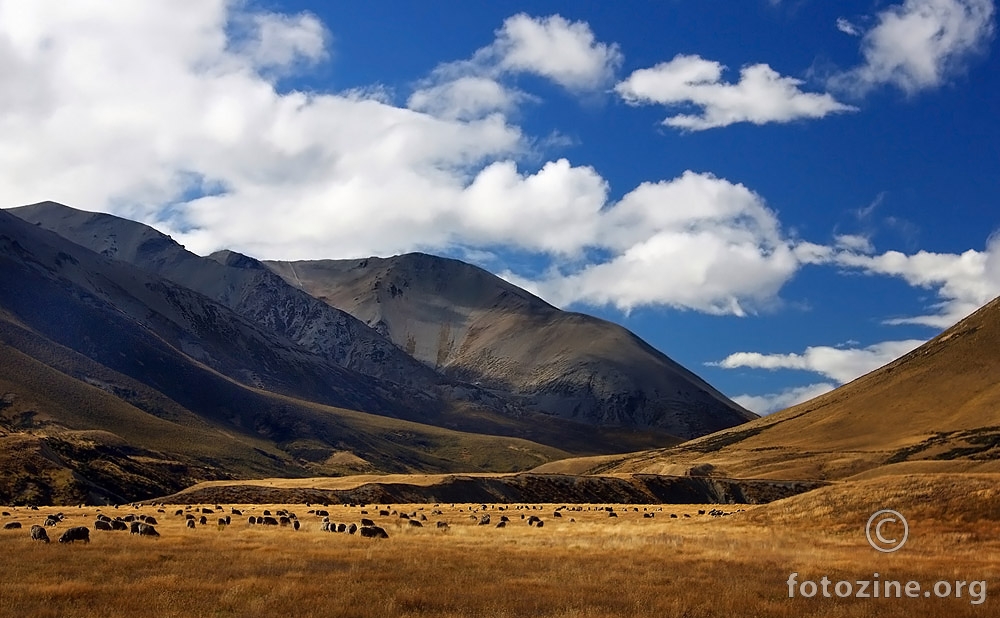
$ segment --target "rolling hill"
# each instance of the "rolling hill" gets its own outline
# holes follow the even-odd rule
[[[564,461],[542,466],[540,471],[687,474],[746,478],[823,479],[868,478],[886,474],[945,472],[1000,472],[1000,297],[905,356],[820,397],[748,424],[721,431],[674,447],[627,455]]]

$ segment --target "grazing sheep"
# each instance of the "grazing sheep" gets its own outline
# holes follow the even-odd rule
[[[264,525],[275,526],[279,525],[278,520],[270,516],[266,516],[262,518],[258,518],[258,523],[262,523]]]
[[[356,533],[358,529],[358,527],[355,523],[351,523],[347,530],[348,533],[352,535]]]
[[[108,522],[112,521],[111,520],[111,518],[107,516],[102,514],[99,514],[96,516],[97,520]]]
[[[360,528],[360,532],[362,537],[371,538],[389,538],[388,534],[383,528],[376,526],[368,526]]]
[[[608,513],[608,517],[611,518],[616,518],[619,516],[613,511],[609,511]]]
[[[196,525],[193,519],[188,519],[190,520],[186,520],[186,524],[187,528],[194,529],[196,528]]]
[[[324,510],[315,510],[314,514],[319,517],[325,517],[329,516],[329,515],[328,511]]]
[[[399,513],[399,518],[402,519],[406,520],[410,519],[410,515],[409,515],[405,513]]]
[[[287,526],[291,524],[291,519],[286,516],[280,516],[279,518],[279,522],[280,526]]]
[[[420,521],[414,519],[410,519],[408,522],[409,526],[416,527],[422,527],[422,525]]]
[[[66,530],[59,538],[59,543],[72,543],[76,541],[82,541],[86,543],[90,543],[89,529],[81,526],[82,527],[73,527]]]
[[[7,530],[16,529],[20,529],[22,526],[20,522],[9,522],[4,525],[3,529]]]
[[[203,516],[200,517],[199,522],[200,525],[207,525],[207,517],[203,515]]]
[[[532,526],[541,521],[537,516],[532,515],[528,518],[527,522],[529,526]]]
[[[382,517],[388,517],[390,516],[390,512],[387,510],[380,510],[379,512],[379,516]]]
[[[43,525],[46,527],[53,527],[57,525],[59,521],[59,520],[54,518],[50,516],[44,520]]]
[[[123,521],[115,520],[110,522],[111,527],[113,531],[124,531],[128,529],[128,525]]]
[[[33,525],[30,530],[30,536],[32,540],[42,541],[49,544],[50,540],[44,527],[37,525]]]
[[[436,527],[440,529],[448,529],[450,525],[446,522],[442,521],[438,521],[437,523],[436,521]]]
[[[504,521],[500,521],[496,526],[496,528],[505,528],[507,524],[508,523]]]
[[[656,513],[652,513],[646,512],[648,513],[643,513],[643,518],[654,518],[655,514]]]
[[[544,521],[540,520],[539,520],[536,525],[537,528],[542,528],[544,525]]]
[[[158,521],[152,516],[148,516],[143,520],[145,524],[153,525],[157,525]]]
[[[113,529],[110,522],[105,521],[101,520],[96,520],[94,523],[94,528],[97,530],[108,531],[112,531]]]
[[[243,514],[241,510],[235,508],[231,508],[231,514],[234,515],[238,515],[238,516]]]
[[[347,525],[343,523],[340,523],[336,525],[336,532],[340,533],[344,533],[347,529]]]
[[[218,526],[221,528],[227,526],[228,524],[225,518],[218,518]]]
[[[557,510],[553,512],[553,517],[560,518],[562,517],[561,513]]]
[[[488,514],[484,514],[480,519],[478,525],[489,525],[490,523],[490,515]]]
[[[364,526],[374,526],[375,524],[373,520],[368,518],[362,518],[361,521],[361,525]]]
[[[184,513],[183,509],[179,509],[174,512],[175,516],[183,516],[184,514]]]
[[[257,518],[253,516],[249,516],[248,519],[248,524],[251,525],[255,525],[257,522]]]
[[[204,514],[214,514],[214,510],[210,508],[205,507],[200,510]]]
[[[190,521],[196,520],[195,515],[189,513],[185,515],[185,518]]]
[[[138,523],[139,528],[138,533],[141,536],[160,537],[159,533],[155,530],[154,526],[147,523]]]
[[[297,519],[293,521],[293,528],[296,532],[297,531],[300,529],[300,523]]]
[[[10,512],[4,511],[2,512],[0,512],[0,516],[7,517],[11,516]]]

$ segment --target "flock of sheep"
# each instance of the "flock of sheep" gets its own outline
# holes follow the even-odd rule
[[[320,531],[353,535],[357,533],[366,538],[389,538],[385,528],[376,524],[374,517],[395,519],[404,525],[420,528],[429,521],[423,507],[407,512],[396,510],[389,506],[345,505],[352,509],[359,509],[360,522],[340,523],[331,520],[329,511],[306,504],[308,515],[318,520]],[[503,528],[511,524],[520,510],[520,519],[532,527],[543,528],[546,521],[529,511],[546,508],[538,505],[452,505],[459,512],[468,512],[468,518],[476,525]],[[99,512],[93,524],[95,530],[105,532],[126,531],[133,535],[152,537],[161,536],[155,527],[159,522],[154,515],[134,513],[112,517]],[[220,505],[196,507],[189,505],[175,511],[173,516],[184,518],[186,527],[192,529],[209,525],[209,514],[215,519],[220,530],[234,523],[232,517],[243,517],[243,511],[235,507],[229,507],[229,513]],[[287,509],[265,510],[259,515],[249,515],[246,520],[247,526],[286,527],[298,531],[302,525],[297,515]],[[64,522],[65,515],[61,512],[47,515],[42,525],[31,525],[30,539],[44,543],[51,542],[46,528],[55,528]],[[565,514],[588,511],[606,512],[606,517],[618,518],[615,507],[567,506],[554,507],[552,518],[563,519]],[[86,526],[74,526],[64,529],[58,539],[59,543],[90,542],[90,529]],[[134,511],[155,506],[160,517],[166,517],[165,505],[132,504],[125,507],[107,507],[115,509],[130,508]],[[697,510],[698,515],[716,517],[728,515],[732,512],[714,508],[709,511]],[[643,507],[642,517],[651,520],[663,507]],[[19,530],[23,525],[18,521],[8,521],[3,526],[3,530]],[[429,513],[432,517],[442,517],[444,513],[437,503]],[[439,529],[448,530],[449,523],[438,518],[435,525]],[[691,518],[690,514],[669,513],[670,519]],[[639,507],[619,507],[619,511],[639,513]],[[3,511],[0,516],[11,517],[11,512]],[[569,523],[574,523],[576,518],[568,517]]]

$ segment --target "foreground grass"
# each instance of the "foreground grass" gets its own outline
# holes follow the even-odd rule
[[[596,507],[553,517],[554,504],[526,510],[489,508],[491,526],[476,526],[469,513],[482,505],[437,506],[444,514],[432,516],[433,505],[392,506],[392,510],[427,516],[421,529],[396,516],[379,517],[376,507],[328,507],[332,521],[348,523],[370,515],[388,530],[390,539],[377,540],[320,531],[320,520],[303,505],[286,505],[301,519],[303,529],[250,527],[245,516],[283,507],[252,505],[228,527],[217,527],[218,514],[208,514],[209,524],[190,531],[173,511],[183,507],[103,509],[110,516],[139,513],[157,516],[160,539],[140,538],[120,532],[93,532],[90,545],[56,543],[59,532],[73,525],[91,526],[97,511],[94,507],[11,511],[2,521],[20,520],[24,529],[0,531],[0,615],[97,617],[118,616],[426,616],[455,617],[546,616],[779,616],[900,616],[994,616],[994,599],[973,606],[969,598],[867,599],[788,598],[787,577],[793,570],[802,579],[869,579],[875,571],[884,579],[920,581],[925,587],[940,579],[996,582],[1000,569],[1000,526],[995,522],[915,525],[906,548],[893,554],[878,554],[866,544],[862,525],[827,528],[811,519],[766,523],[766,506],[719,518],[697,515],[698,506],[614,507],[619,516],[613,519]],[[54,541],[46,546],[28,539],[30,525],[61,509],[67,520],[49,531]],[[545,528],[528,527],[521,514],[542,516]],[[493,527],[504,513],[512,520],[504,530]],[[437,530],[435,521],[448,521],[450,529]],[[644,507],[656,517],[642,518]]]

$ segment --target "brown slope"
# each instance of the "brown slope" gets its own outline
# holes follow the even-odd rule
[[[459,261],[422,254],[409,254],[388,258],[265,263],[289,282],[364,321],[418,359],[450,376],[480,384],[499,392],[511,392],[533,410],[597,425],[658,428],[679,436],[694,437],[756,418],[697,377],[620,326],[586,315],[559,310],[523,290],[483,270]]]
[[[860,474],[867,476],[890,473],[962,471],[1000,472],[1000,297],[910,353],[827,394],[746,425],[716,433],[673,448],[592,462],[586,459],[558,464],[558,469],[627,472],[678,473],[688,472],[749,477],[837,479]]]

